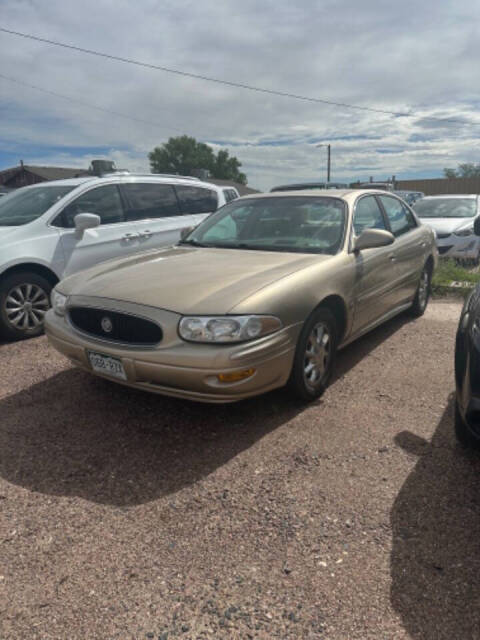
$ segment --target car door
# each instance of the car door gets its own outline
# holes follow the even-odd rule
[[[113,184],[94,187],[83,193],[70,203],[66,207],[55,219],[52,224],[59,228],[65,261],[64,277],[108,259],[125,256],[137,250],[139,245],[138,234],[135,223],[127,222],[125,218],[124,209],[118,186]],[[81,239],[75,236],[74,217],[80,213],[93,213],[98,215],[102,221],[99,227],[85,230]]]
[[[193,185],[186,185],[176,184],[175,188],[179,202],[180,208],[182,214],[191,216],[193,226],[196,226],[205,219],[208,215],[217,210],[219,203],[217,192],[206,187],[201,187]]]
[[[393,297],[395,306],[398,306],[412,299],[418,286],[420,275],[424,265],[426,242],[422,229],[418,226],[414,216],[401,200],[393,196],[379,195],[378,199],[385,213],[391,231],[395,237],[395,241],[392,246],[393,260],[395,268]]]
[[[175,190],[171,184],[150,182],[136,182],[124,182],[121,187],[125,199],[127,220],[135,222],[139,235],[139,246],[141,251],[159,247],[173,245],[179,241],[182,228],[194,226],[191,216],[181,214]]]
[[[393,292],[395,273],[395,266],[392,257],[392,245],[384,247],[368,249],[353,253],[355,264],[355,287],[354,302],[355,306],[353,326],[353,333],[360,332],[389,312],[394,306]],[[358,237],[364,230],[369,228],[385,230],[389,230],[384,214],[374,195],[366,195],[359,198],[354,205],[353,220],[353,237]]]

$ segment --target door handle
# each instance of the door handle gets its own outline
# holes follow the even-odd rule
[[[151,231],[149,230],[144,230],[144,231],[140,233],[140,236],[145,238],[147,239],[151,237],[153,235]]]
[[[129,241],[134,240],[134,239],[139,237],[139,234],[137,233],[127,233],[122,236],[122,237],[125,241]]]

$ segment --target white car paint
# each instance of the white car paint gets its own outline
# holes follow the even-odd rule
[[[454,195],[447,194],[440,196],[427,196],[413,205],[414,210],[422,222],[424,224],[431,227],[435,232],[437,245],[441,257],[449,257],[459,259],[478,259],[480,256],[480,237],[473,234],[473,226],[475,218],[480,215],[480,198],[476,195]],[[476,201],[476,207],[477,213],[472,217],[422,217],[421,207],[423,203],[427,203],[442,200],[440,199],[454,201],[460,199],[467,199]],[[460,233],[464,235],[457,235]]]
[[[34,264],[45,266],[59,279],[78,271],[111,258],[162,246],[167,246],[178,241],[182,229],[197,224],[212,212],[190,215],[181,215],[107,224],[85,231],[81,239],[75,238],[75,229],[56,226],[52,223],[63,210],[80,196],[103,185],[119,185],[131,183],[143,184],[147,183],[201,187],[214,191],[217,195],[219,208],[225,204],[223,189],[215,185],[197,180],[156,176],[152,174],[145,176],[125,175],[100,178],[82,178],[49,182],[24,188],[21,190],[59,186],[72,186],[73,190],[59,200],[42,215],[32,222],[16,227],[0,226],[0,276],[15,266]],[[8,199],[8,195],[2,202]]]

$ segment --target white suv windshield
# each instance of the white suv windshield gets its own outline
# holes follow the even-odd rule
[[[5,226],[18,226],[27,224],[37,219],[42,215],[61,198],[75,188],[75,185],[63,186],[42,186],[25,189],[23,188],[0,199],[0,227]]]

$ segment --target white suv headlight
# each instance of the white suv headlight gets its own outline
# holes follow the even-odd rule
[[[454,231],[454,235],[462,237],[473,235],[474,230],[473,229],[473,224],[472,226],[468,226],[464,228]]]
[[[251,315],[249,316],[210,316],[186,317],[182,318],[179,324],[179,334],[181,338],[187,341],[207,343],[227,343],[248,341],[274,332],[283,327],[280,320],[273,316],[259,316]]]
[[[51,305],[54,311],[58,315],[63,316],[65,312],[66,302],[67,304],[68,297],[62,294],[55,289],[52,290],[51,297]]]

